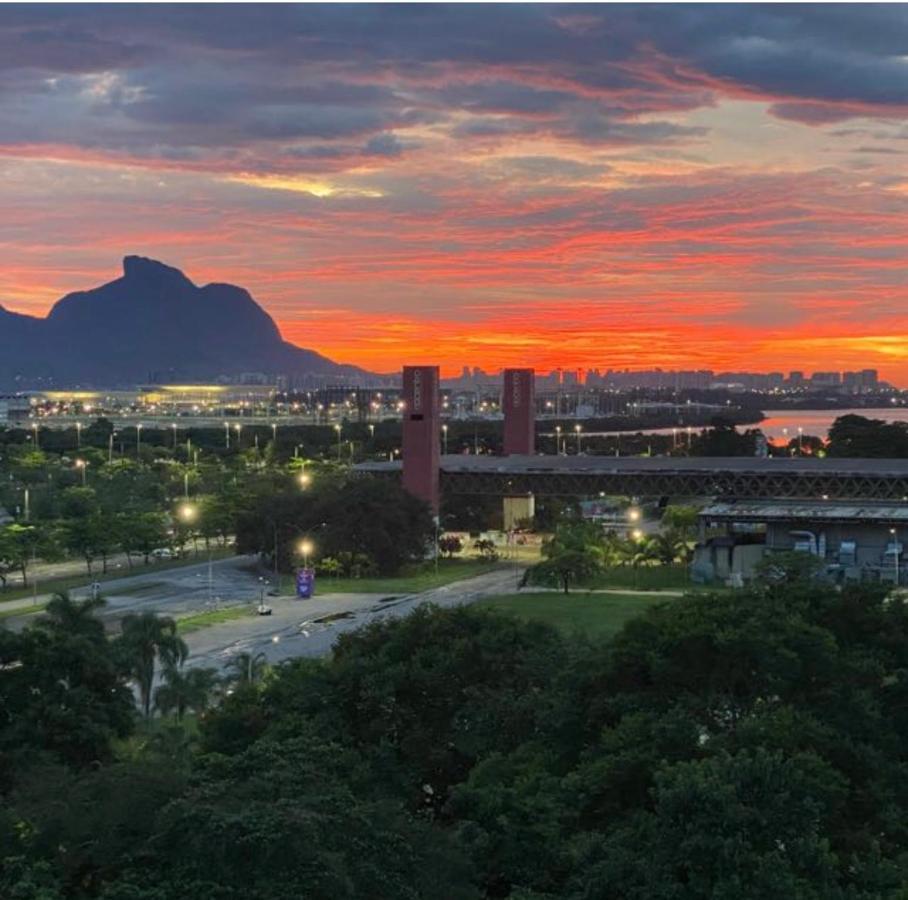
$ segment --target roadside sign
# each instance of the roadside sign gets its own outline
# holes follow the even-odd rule
[[[315,571],[310,568],[302,568],[297,570],[296,577],[296,589],[297,597],[303,599],[310,599],[314,593],[315,579]]]

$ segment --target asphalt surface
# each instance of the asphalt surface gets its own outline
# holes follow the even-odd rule
[[[130,612],[150,611],[178,618],[230,607],[248,607],[248,615],[200,628],[183,635],[191,651],[186,665],[224,668],[239,653],[263,654],[270,663],[301,656],[314,657],[327,655],[338,636],[376,620],[404,616],[424,602],[446,607],[468,604],[488,595],[514,592],[526,566],[517,563],[507,564],[486,573],[417,594],[344,593],[318,592],[309,601],[286,596],[267,596],[273,587],[267,575],[264,581],[254,557],[234,557],[209,563],[152,571],[102,583],[102,593],[108,604],[99,612],[111,632],[118,631],[118,620]],[[23,615],[6,620],[7,627],[22,628],[30,619],[31,599],[25,598],[5,604],[23,609]],[[273,614],[261,617],[253,612],[263,597]],[[70,591],[77,600],[90,596],[89,585]]]
[[[325,593],[308,600],[266,598],[273,614],[232,620],[192,632],[185,637],[190,649],[189,665],[223,668],[239,653],[262,654],[270,664],[297,657],[319,657],[328,655],[338,636],[378,620],[405,616],[421,604],[430,603],[443,607],[466,605],[486,596],[514,592],[524,568],[503,567],[493,571],[421,593],[400,595]]]

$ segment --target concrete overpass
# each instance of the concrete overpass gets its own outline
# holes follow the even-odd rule
[[[763,458],[556,456],[494,456],[446,455],[440,460],[440,485],[443,493],[498,495],[502,497],[528,495],[594,496],[598,495],[735,497],[742,499],[866,499],[908,502],[908,459]],[[401,462],[376,462],[357,465],[357,471],[400,478]]]

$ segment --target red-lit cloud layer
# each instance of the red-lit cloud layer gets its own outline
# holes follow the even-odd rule
[[[388,372],[406,361],[437,361],[450,373],[465,365],[533,364],[539,367],[704,367],[760,370],[877,367],[891,380],[908,386],[908,127],[908,18],[901,6],[487,7],[159,7],[3,7],[0,15],[0,305],[40,315],[62,294],[116,277],[120,256],[136,252],[181,267],[195,280],[242,283],[273,314],[288,339],[342,361]]]

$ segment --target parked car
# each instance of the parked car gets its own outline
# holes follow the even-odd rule
[[[151,556],[155,559],[161,560],[162,559],[171,559],[173,555],[172,551],[168,548],[157,548],[152,551]]]

